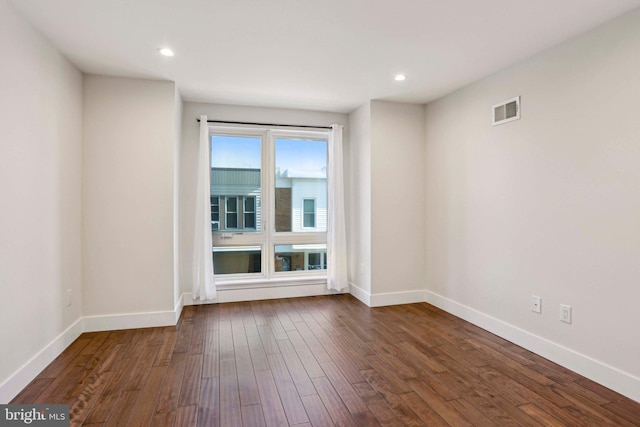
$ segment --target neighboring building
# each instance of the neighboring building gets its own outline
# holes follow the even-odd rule
[[[259,169],[211,168],[211,222],[213,231],[232,231],[243,230],[260,231],[261,217],[261,178]]]
[[[261,231],[262,208],[261,169],[221,168],[211,168],[211,223],[213,233]],[[277,170],[276,174],[275,197],[275,228],[277,232],[325,232],[327,228],[327,194],[326,171]],[[276,245],[275,250],[275,271],[318,270],[326,270],[326,245]],[[259,252],[239,251],[232,248],[215,248],[216,258],[225,262],[244,263],[240,258],[247,257],[248,272],[260,271]],[[225,269],[216,267],[216,273],[226,272]],[[239,270],[232,267],[229,272]]]
[[[285,170],[284,172],[276,171],[275,199],[276,231],[281,232],[291,231],[296,232],[303,232],[326,231],[327,211],[327,196],[326,171],[309,171]]]

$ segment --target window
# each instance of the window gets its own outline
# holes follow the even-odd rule
[[[311,270],[318,270],[323,269],[322,258],[322,254],[318,253],[309,253],[308,256],[308,269]]]
[[[244,197],[244,208],[243,217],[244,221],[243,224],[245,229],[253,229],[256,227],[255,208],[255,197]]]
[[[212,231],[218,230],[220,226],[219,213],[220,213],[219,206],[219,199],[221,199],[217,196],[213,196],[210,198],[211,208],[211,217]]]
[[[301,244],[303,245],[275,245],[274,251],[275,257],[275,272],[314,270],[326,270],[326,244],[316,245],[311,244],[309,245]]]
[[[225,222],[225,228],[230,229],[238,229],[238,197],[225,197],[225,208],[226,213]]]
[[[252,129],[211,126],[211,189],[213,252],[215,274],[224,276],[221,283],[230,285],[247,280],[273,282],[292,275],[316,277],[326,269],[327,143],[329,132]],[[218,227],[214,226],[214,210],[217,214]]]
[[[303,228],[315,228],[315,199],[303,199]]]

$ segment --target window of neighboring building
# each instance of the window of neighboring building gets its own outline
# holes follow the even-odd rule
[[[308,256],[308,269],[311,270],[319,270],[323,269],[322,258],[323,254],[319,253],[309,253]]]
[[[225,210],[226,214],[225,221],[225,228],[230,229],[238,229],[238,197],[226,197],[225,204]]]
[[[219,216],[220,212],[219,207],[219,197],[217,196],[212,196],[211,198],[210,196],[211,210],[211,216],[212,230],[218,230],[220,226],[220,221]]]
[[[303,199],[303,228],[314,228],[316,224],[315,205],[315,199]]]
[[[244,213],[243,211],[244,227],[246,229],[252,229],[256,228],[256,202],[255,197],[245,197],[244,200]]]

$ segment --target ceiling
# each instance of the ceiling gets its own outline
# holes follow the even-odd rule
[[[425,103],[594,27],[640,5],[640,0],[260,0],[12,0],[13,5],[84,73],[173,80],[185,101],[194,101],[348,112],[372,99]],[[175,52],[175,58],[159,56],[156,49],[169,45]],[[397,83],[392,77],[398,73],[407,74],[407,81]]]

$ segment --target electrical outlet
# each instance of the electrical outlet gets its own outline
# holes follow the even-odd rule
[[[541,312],[541,297],[535,295],[531,295],[530,307],[533,312],[540,314]]]
[[[571,324],[572,320],[571,318],[572,316],[572,310],[571,306],[560,304],[560,321],[570,324]]]
[[[72,289],[68,289],[67,292],[67,307],[71,306],[72,304]]]

